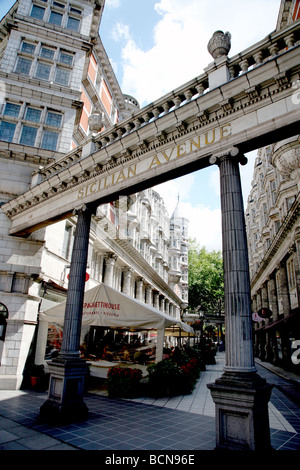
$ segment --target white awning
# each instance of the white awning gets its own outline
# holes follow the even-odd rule
[[[170,326],[177,326],[187,332],[193,333],[194,331],[192,327],[170,316],[165,314],[151,306],[130,297],[100,282],[99,285],[85,292],[84,297],[82,323],[84,325],[99,326],[116,328],[139,329],[157,329],[166,328]],[[39,318],[41,321],[52,322],[63,325],[66,302],[64,302],[39,313]]]

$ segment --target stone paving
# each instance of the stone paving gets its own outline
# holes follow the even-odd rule
[[[153,400],[146,397],[132,400],[122,400],[110,399],[102,394],[90,393],[84,398],[89,410],[89,420],[79,423],[56,425],[47,424],[39,422],[39,409],[46,399],[47,394],[29,391],[0,391],[0,450],[59,450],[146,451],[182,451],[213,450],[215,446],[215,418],[214,405],[206,385],[221,375],[224,365],[224,354],[218,353],[216,365],[208,365],[206,371],[202,372],[196,387],[191,395]],[[271,443],[274,450],[300,450],[300,407],[285,396],[279,388],[280,384],[286,385],[289,381],[257,364],[259,374],[267,379],[269,383],[274,383],[269,410],[271,437]]]

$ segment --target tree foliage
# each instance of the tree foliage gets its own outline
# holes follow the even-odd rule
[[[202,310],[206,314],[219,314],[223,310],[224,288],[223,265],[222,255],[220,251],[214,251],[208,252],[205,247],[200,248],[195,239],[189,241],[189,306],[191,310]]]

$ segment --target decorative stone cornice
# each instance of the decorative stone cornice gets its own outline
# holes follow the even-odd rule
[[[242,53],[228,60],[229,67],[233,67],[237,74],[242,70],[240,64],[242,59],[247,59],[250,70],[236,76],[219,89],[207,90],[208,78],[207,72],[203,74],[138,111],[127,119],[96,135],[90,137],[79,147],[51,165],[44,168],[41,172],[42,183],[1,207],[9,217],[20,213],[28,203],[30,207],[35,207],[40,203],[34,198],[46,193],[51,198],[83,183],[87,184],[102,175],[110,174],[117,169],[121,170],[133,160],[137,161],[144,156],[158,151],[169,143],[173,145],[183,135],[194,139],[198,131],[208,127],[218,126],[221,120],[228,115],[232,119],[243,116],[257,109],[264,101],[268,103],[279,96],[280,92],[291,93],[292,81],[299,77],[299,46],[294,46],[287,50],[284,38],[294,33],[296,43],[300,38],[300,28],[298,23],[282,31],[274,33]],[[261,80],[257,85],[252,85],[253,68],[257,65],[254,58],[258,52],[262,52],[263,62],[259,65]],[[274,77],[274,68],[280,71],[281,63],[288,81],[283,84]],[[275,42],[279,44],[279,50],[276,56],[270,56],[269,47]],[[256,71],[255,76],[256,83],[258,75]],[[289,69],[287,64],[290,59]]]
[[[273,240],[268,250],[261,261],[259,267],[259,269],[251,279],[251,286],[254,286],[258,281],[265,271],[270,264],[276,253],[278,253],[281,245],[289,234],[295,230],[295,223],[299,222],[300,212],[300,192],[298,195],[291,208],[287,215],[283,221],[279,230]],[[280,269],[279,268],[281,261],[280,260],[278,265],[276,269]]]

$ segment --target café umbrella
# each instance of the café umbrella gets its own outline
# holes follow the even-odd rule
[[[103,283],[101,283],[95,287],[86,291],[84,295],[83,305],[82,320],[82,325],[99,326],[109,328],[140,329],[157,329],[157,345],[156,360],[158,360],[162,355],[165,328],[175,326],[180,328],[186,332],[193,333],[193,328],[181,321],[153,307],[116,290]],[[66,302],[63,302],[40,313],[39,318],[40,322],[55,323],[63,325]]]

